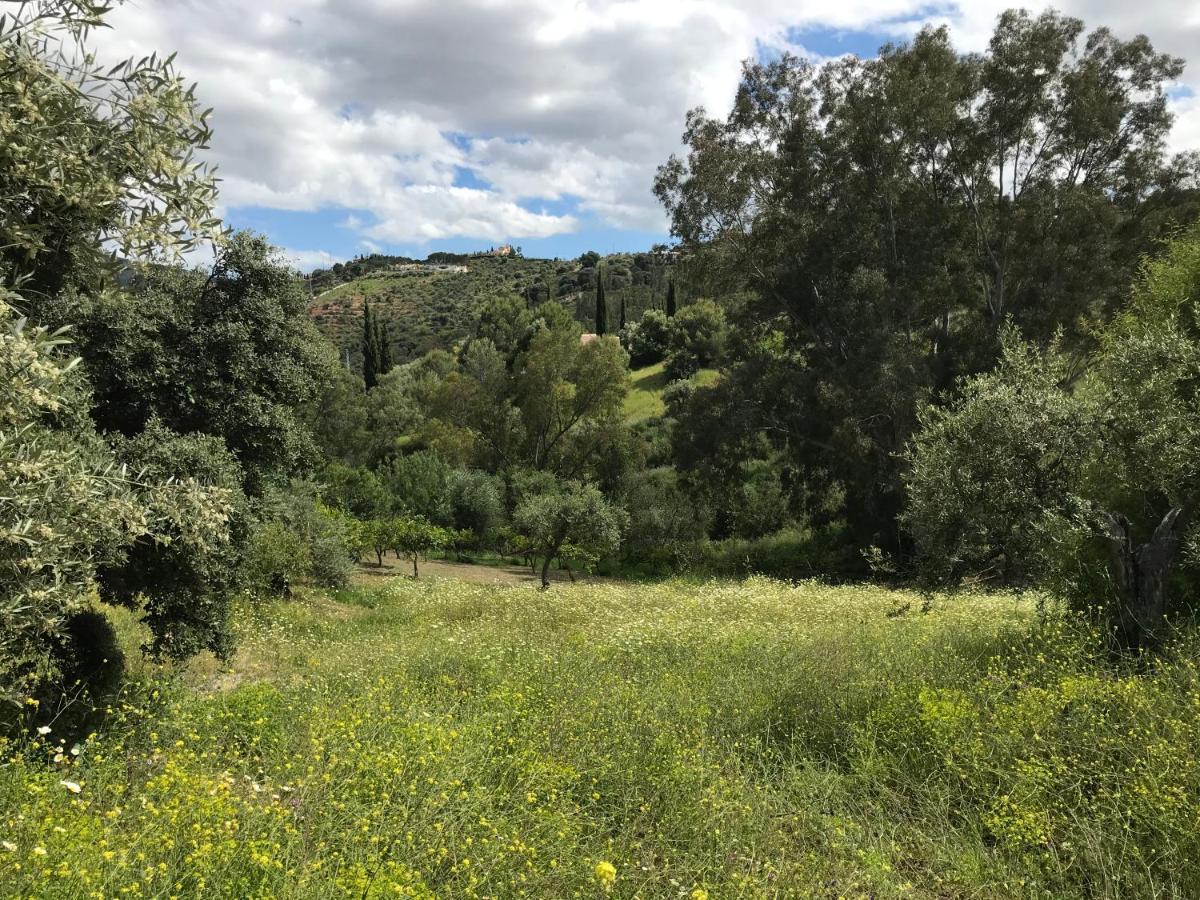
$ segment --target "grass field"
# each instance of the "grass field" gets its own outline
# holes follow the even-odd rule
[[[788,586],[771,582],[558,585],[550,592],[456,581],[392,579],[379,588],[247,608],[240,617],[242,646],[230,668],[202,661],[164,687],[161,678],[130,689],[103,734],[74,749],[53,732],[3,747],[0,771],[0,897],[249,897],[821,898],[1196,897],[1200,891],[1200,687],[1191,638],[1148,672],[1118,671],[1089,652],[1095,636],[1036,610],[1033,600],[987,595],[941,601],[924,613],[919,596],[869,587]]]
[[[665,363],[661,362],[632,371],[630,390],[624,401],[624,413],[627,421],[636,422],[664,415],[665,407],[662,395],[669,382],[665,370]],[[716,370],[702,369],[693,376],[696,383],[703,385],[711,384],[717,377]]]

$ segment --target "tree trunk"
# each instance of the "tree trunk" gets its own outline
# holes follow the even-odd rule
[[[1117,592],[1117,615],[1110,636],[1114,649],[1121,651],[1133,651],[1154,646],[1161,638],[1167,607],[1166,584],[1177,550],[1179,532],[1182,528],[1181,509],[1177,507],[1171,509],[1162,519],[1148,542],[1134,548],[1130,534],[1130,524],[1124,516],[1102,512],[1101,520],[1110,558],[1110,568]]]
[[[547,555],[543,563],[541,571],[541,577],[542,589],[548,589],[550,585],[549,575],[548,575],[552,557]]]
[[[418,567],[418,554],[414,553],[412,556],[413,574],[414,579],[419,578]]]

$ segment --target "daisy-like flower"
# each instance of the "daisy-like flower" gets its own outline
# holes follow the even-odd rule
[[[48,726],[41,726],[37,728],[37,733],[43,736],[47,735],[51,732],[51,728]]]
[[[72,793],[79,794],[82,789],[78,783],[68,780],[62,780],[59,784]]]
[[[8,852],[16,852],[18,848],[16,844],[7,840],[3,840],[5,841],[0,841],[0,848],[2,848]]]

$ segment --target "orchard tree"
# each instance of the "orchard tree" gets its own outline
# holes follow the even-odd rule
[[[408,559],[412,564],[414,580],[419,577],[418,562],[421,557],[450,546],[456,534],[416,517],[400,517],[389,521],[386,526],[391,548],[396,554],[398,559]]]
[[[580,552],[597,557],[614,551],[619,547],[622,533],[627,521],[624,511],[611,505],[596,488],[576,482],[568,482],[559,489],[535,495],[524,500],[514,513],[514,529],[527,539],[536,559],[542,559],[541,574],[542,588],[549,588],[549,565],[562,551],[565,545],[570,544]]]

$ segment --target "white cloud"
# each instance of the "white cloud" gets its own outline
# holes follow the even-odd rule
[[[317,268],[327,268],[340,260],[334,255],[324,250],[301,250],[285,249],[281,251],[282,256],[296,268],[304,272],[309,272]]]
[[[974,0],[949,9],[913,0],[505,0],[338,0],[260,0],[251,7],[240,0],[142,0],[120,6],[96,37],[106,58],[178,49],[180,70],[199,83],[202,102],[215,108],[212,159],[221,167],[223,205],[305,210],[334,206],[367,211],[369,218],[348,217],[343,225],[370,242],[430,241],[463,235],[491,240],[554,235],[578,228],[577,217],[541,211],[545,202],[579,196],[582,210],[613,226],[661,230],[666,222],[650,191],[655,168],[677,147],[686,109],[700,104],[719,114],[731,103],[742,61],[762,45],[785,47],[788,27],[823,26],[907,37],[927,18],[949,21],[963,49],[983,48],[998,12],[1016,0]],[[1147,0],[1132,6],[1118,0],[1064,0],[1056,4],[1093,26],[1105,24],[1124,37],[1144,30],[1160,49],[1190,58],[1194,66],[1182,82],[1200,93],[1200,2],[1187,16],[1177,0]],[[1174,101],[1181,120],[1171,143],[1179,147],[1200,144],[1195,98]],[[458,186],[461,167],[488,184],[488,189]]]

